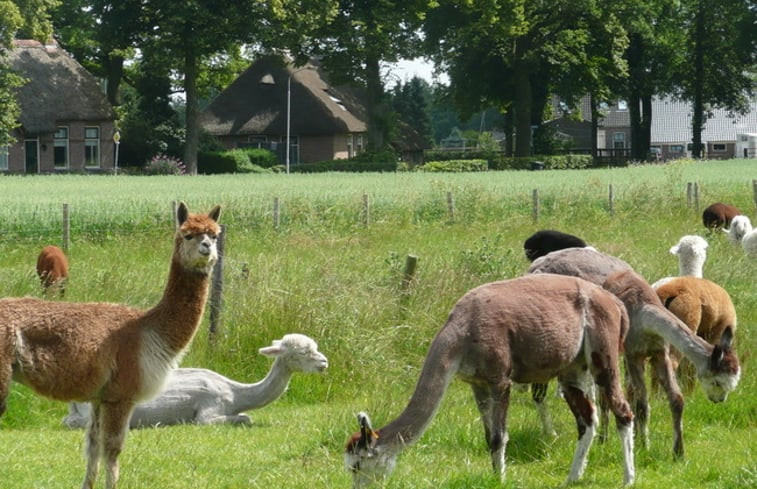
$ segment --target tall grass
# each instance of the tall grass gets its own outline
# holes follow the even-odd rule
[[[756,161],[732,161],[585,171],[507,172],[457,175],[395,174],[351,175],[258,175],[197,177],[1,177],[0,242],[0,294],[5,295],[39,295],[33,264],[41,243],[60,239],[60,203],[68,202],[72,210],[71,276],[65,300],[122,302],[145,308],[155,303],[161,295],[171,251],[171,200],[185,200],[192,210],[206,210],[220,201],[227,233],[221,333],[211,342],[204,322],[183,365],[208,367],[240,380],[260,380],[271,364],[256,351],[289,331],[313,336],[331,362],[328,374],[295,376],[286,395],[276,403],[252,414],[252,428],[184,426],[131,432],[122,457],[122,488],[348,487],[349,477],[342,467],[341,451],[346,438],[356,428],[354,413],[366,409],[379,426],[400,412],[412,391],[428,346],[456,300],[467,290],[484,282],[518,276],[527,268],[522,241],[538,228],[555,228],[577,234],[600,249],[625,259],[650,281],[677,273],[677,261],[667,250],[684,234],[704,234],[700,214],[686,204],[686,182],[699,183],[701,207],[714,200],[732,203],[755,217],[751,180],[757,177]],[[737,346],[743,369],[742,383],[723,405],[709,403],[698,387],[687,396],[684,425],[687,460],[673,463],[670,415],[663,395],[652,397],[651,449],[637,448],[638,487],[747,487],[757,485],[757,381],[753,371],[757,315],[756,262],[747,259],[720,234],[705,235],[710,245],[703,274],[729,290],[739,315]],[[82,433],[61,428],[65,405],[40,398],[17,384],[10,394],[8,411],[0,421],[0,486],[11,488],[73,487],[83,474]],[[453,383],[434,422],[418,444],[404,452],[387,487],[501,488],[492,474],[476,409],[465,383]],[[543,440],[529,396],[514,392],[509,418],[507,487],[558,487],[567,475],[576,437],[573,418],[560,398],[548,397],[560,436],[555,440]],[[594,446],[582,487],[620,486],[621,456],[616,436],[605,446]],[[419,256],[418,273],[407,294],[400,289],[406,255]],[[277,230],[272,226],[272,197],[282,199],[282,222]],[[371,224],[365,227],[361,219],[362,194],[371,196]],[[537,188],[542,202],[539,223],[532,222],[531,194]],[[454,194],[456,213],[452,222],[447,210],[446,192]],[[608,185],[615,193],[614,216],[608,212]]]

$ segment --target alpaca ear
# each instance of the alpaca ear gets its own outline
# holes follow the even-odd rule
[[[221,211],[221,207],[220,205],[216,205],[208,214],[209,217],[215,221],[218,222],[220,215]]]
[[[720,345],[723,351],[727,351],[731,350],[733,339],[733,331],[731,326],[726,327],[721,336]]]
[[[669,249],[671,250],[669,250],[671,254],[676,255],[679,253],[679,247],[678,245],[674,245],[674,246]]]
[[[732,327],[729,326],[723,331],[719,345],[715,345],[710,361],[712,369],[717,370],[721,363],[725,355],[725,353],[730,351],[732,347],[733,337],[733,332]]]
[[[375,442],[379,437],[378,433],[372,429],[370,418],[368,416],[364,411],[357,414],[358,422],[360,426],[360,438],[357,443],[357,449],[366,449],[372,447]]]
[[[180,202],[177,208],[176,215],[177,227],[180,227],[187,220],[189,213],[187,206],[184,202]]]
[[[280,345],[279,340],[275,340],[271,346],[259,348],[259,353],[269,357],[275,357],[283,353],[283,349]]]

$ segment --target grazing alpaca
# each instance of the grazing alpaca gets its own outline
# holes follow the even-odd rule
[[[726,329],[730,329],[735,335],[737,320],[735,308],[729,295],[724,289],[715,283],[702,278],[684,276],[674,278],[656,289],[656,293],[666,308],[672,312],[680,319],[695,333],[709,343],[716,344],[720,341]],[[690,370],[685,363],[681,365],[682,375],[679,371],[679,378],[688,389],[693,385],[693,379]],[[681,361],[681,353],[671,347],[671,357],[676,368]]]
[[[716,202],[707,207],[703,212],[702,219],[704,227],[710,230],[718,228],[728,227],[735,216],[742,214],[740,210],[732,205]]]
[[[68,303],[30,298],[9,298],[0,300],[0,415],[5,409],[11,378],[30,387],[40,394],[58,400],[92,402],[92,418],[86,434],[87,469],[81,489],[90,489],[94,486],[101,456],[104,461],[107,489],[114,489],[118,478],[118,455],[122,449],[131,412],[137,402],[151,397],[160,391],[167,375],[174,368],[191,341],[202,317],[208,292],[209,278],[217,258],[216,240],[221,230],[217,222],[221,208],[217,206],[206,215],[191,214],[183,202],[177,208],[177,229],[167,283],[161,301],[148,311],[111,303]]]
[[[703,238],[696,235],[686,235],[681,238],[677,244],[670,248],[670,253],[678,256],[679,264],[679,276],[690,276],[702,278],[703,274],[703,266],[706,259],[706,251],[708,247],[707,241]],[[675,277],[664,277],[651,285],[655,289]]]
[[[576,236],[559,231],[553,230],[539,230],[524,241],[524,249],[526,257],[530,262],[553,251],[574,247],[586,247],[587,245],[582,239]]]
[[[633,416],[620,387],[618,362],[619,352],[628,327],[628,318],[622,303],[598,286],[577,278],[546,274],[527,276],[480,286],[468,292],[455,305],[447,321],[432,342],[416,387],[408,405],[398,418],[374,432],[366,414],[358,415],[361,430],[349,439],[345,452],[345,464],[353,475],[353,487],[362,487],[389,475],[393,468],[398,454],[421,436],[435,415],[445,391],[455,375],[470,384],[481,415],[495,473],[504,479],[506,442],[508,438],[506,423],[511,383],[543,382],[557,376],[563,389],[564,396],[577,421],[579,438],[568,480],[577,480],[582,475],[596,426],[596,411],[586,391],[590,373],[615,415],[624,457],[624,483],[631,484],[634,478],[633,449]]]
[[[296,372],[323,372],[328,366],[327,358],[318,350],[316,342],[307,336],[296,334],[287,334],[282,339],[273,341],[273,345],[259,349],[260,354],[276,358],[267,376],[259,382],[251,384],[237,382],[210,370],[197,368],[178,368],[170,374],[162,392],[151,400],[137,404],[131,416],[130,428],[184,424],[220,424],[224,423],[249,425],[251,421],[244,411],[260,408],[278,399],[286,390],[292,375]],[[70,428],[83,428],[90,417],[89,403],[71,403],[64,424]]]
[[[728,229],[723,228],[723,231],[727,233],[732,244],[737,245],[741,244],[744,237],[752,232],[753,230],[750,220],[747,216],[741,215],[733,218]]]
[[[57,290],[61,298],[64,294],[69,268],[66,256],[62,249],[53,245],[49,245],[44,247],[38,255],[36,268],[43,290],[46,294],[50,290]]]
[[[757,229],[753,229],[742,237],[741,244],[743,249],[746,255],[752,258],[757,258]]]
[[[722,402],[738,383],[740,376],[740,367],[736,354],[731,350],[732,330],[726,329],[719,344],[711,345],[691,332],[684,323],[664,307],[657,295],[644,279],[633,271],[626,262],[615,257],[589,249],[573,248],[552,253],[535,261],[529,269],[530,273],[556,273],[580,277],[602,286],[623,300],[630,318],[630,330],[625,342],[625,356],[629,385],[627,389],[629,400],[634,409],[637,435],[641,437],[642,443],[648,446],[648,398],[644,378],[645,363],[648,359],[661,385],[666,392],[673,417],[674,442],[673,451],[675,456],[682,457],[684,453],[682,430],[682,415],[684,402],[669,355],[669,344],[676,348],[695,365],[700,383],[709,400],[713,402]]]

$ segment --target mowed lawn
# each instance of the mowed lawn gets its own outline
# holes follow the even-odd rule
[[[172,203],[183,199],[196,212],[220,202],[226,233],[220,332],[210,341],[207,315],[182,365],[211,368],[237,380],[251,382],[263,379],[272,362],[256,350],[292,331],[313,337],[331,364],[326,374],[295,374],[286,395],[273,404],[251,413],[252,427],[182,426],[131,431],[121,457],[121,488],[281,488],[350,487],[351,479],[341,459],[345,441],[357,428],[355,413],[367,410],[378,428],[401,412],[412,392],[429,344],[458,298],[471,288],[490,281],[520,276],[528,267],[521,243],[537,229],[554,228],[578,235],[597,248],[626,260],[649,281],[678,273],[677,259],[667,251],[684,234],[699,234],[710,242],[703,274],[729,291],[739,316],[736,346],[742,365],[742,381],[724,404],[709,403],[698,385],[686,395],[684,418],[685,460],[673,461],[670,414],[663,393],[651,395],[650,448],[636,447],[637,488],[757,487],[757,377],[754,373],[757,317],[757,260],[748,258],[721,233],[708,234],[701,225],[701,209],[715,200],[735,204],[756,222],[754,186],[757,160],[738,160],[581,171],[493,172],[478,174],[367,174],[204,176],[167,177],[87,176],[0,177],[0,296],[41,295],[33,266],[43,244],[62,244],[62,205],[69,204],[71,277],[64,301],[111,301],[147,308],[159,300],[167,273],[172,241]],[[529,394],[514,390],[508,420],[507,474],[504,485],[493,475],[479,417],[468,386],[453,382],[427,432],[402,454],[386,488],[561,488],[567,476],[577,437],[574,418],[551,384],[548,399],[558,433],[557,439],[544,438]],[[66,404],[45,400],[15,383],[0,423],[0,487],[13,489],[78,487],[84,474],[83,431],[62,427]],[[593,445],[584,479],[574,487],[591,488],[621,487],[623,457],[613,428],[608,443]],[[403,271],[408,254],[419,258],[416,274],[407,288],[403,288]]]

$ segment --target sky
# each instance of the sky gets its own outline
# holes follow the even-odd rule
[[[417,58],[412,60],[405,60],[389,65],[390,71],[389,79],[396,78],[404,83],[415,76],[422,78],[429,83],[433,83],[433,64],[421,58]],[[448,78],[443,74],[438,81],[445,84],[448,83]],[[390,87],[395,83],[389,83]]]

